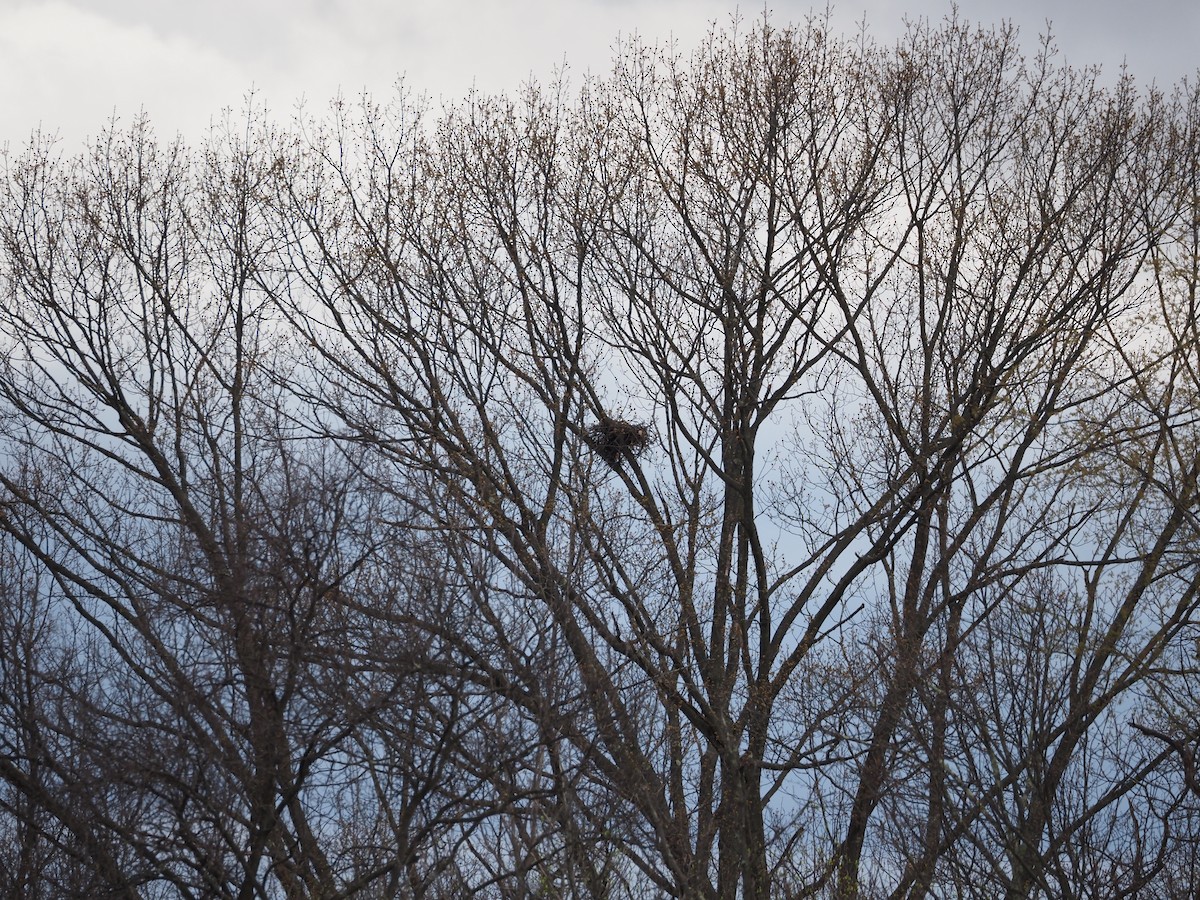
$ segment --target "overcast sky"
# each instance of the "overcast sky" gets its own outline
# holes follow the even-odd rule
[[[125,123],[145,108],[160,135],[199,137],[224,107],[240,108],[251,87],[277,118],[288,118],[300,95],[315,110],[340,91],[350,97],[366,90],[381,100],[390,95],[400,75],[413,90],[453,101],[472,88],[510,90],[532,75],[545,80],[565,61],[573,73],[606,72],[617,37],[636,33],[649,40],[677,39],[683,49],[694,45],[714,20],[724,25],[739,6],[745,16],[761,16],[763,6],[719,0],[38,0],[0,0],[0,142],[18,150],[36,127],[58,134],[66,149],[78,149],[115,114]],[[1200,66],[1200,1],[1179,0],[963,0],[959,13],[972,21],[992,24],[1006,18],[1020,27],[1024,44],[1032,47],[1051,18],[1058,45],[1071,63],[1101,63],[1110,74],[1125,61],[1141,82],[1173,83]],[[888,43],[901,34],[903,17],[943,18],[951,4],[932,0],[855,0],[834,6],[835,27],[849,33],[865,18],[875,38]],[[803,20],[812,3],[779,0],[770,6],[776,24]]]

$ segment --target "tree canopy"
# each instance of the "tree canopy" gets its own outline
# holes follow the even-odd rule
[[[1015,33],[952,20],[914,26],[894,48],[829,35],[826,24],[737,23],[688,55],[627,43],[608,76],[465,99],[436,113],[418,98],[344,103],[281,125],[253,108],[196,145],[158,140],[147,122],[110,130],[78,157],[40,140],[4,159],[0,241],[0,892],[21,897],[829,897],[1192,897],[1200,880],[1200,480],[1200,92],[1189,82],[1163,93],[1021,52]]]

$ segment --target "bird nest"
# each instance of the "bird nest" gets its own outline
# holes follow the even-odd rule
[[[619,468],[626,455],[637,457],[649,444],[649,433],[646,425],[610,418],[604,418],[587,429],[586,435],[589,443],[593,449],[607,464],[615,469]]]

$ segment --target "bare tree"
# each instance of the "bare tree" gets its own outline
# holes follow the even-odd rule
[[[1156,409],[1125,423],[1113,414],[1147,366],[1123,355],[1152,254],[1179,210],[1178,162],[1195,154],[1186,101],[1096,86],[1093,74],[1020,59],[1012,32],[979,32],[953,20],[938,29],[918,26],[894,53],[830,39],[820,26],[716,35],[689,60],[629,46],[610,80],[587,84],[572,107],[562,86],[529,89],[517,102],[477,96],[430,127],[412,103],[341,116],[286,163],[279,223],[298,282],[282,299],[290,321],[319,353],[329,383],[316,399],[353,439],[429,485],[425,494],[394,488],[429,516],[463,575],[480,552],[495,564],[475,578],[471,614],[491,636],[462,639],[464,652],[513,641],[513,609],[527,609],[561,653],[553,679],[529,678],[524,659],[473,659],[479,684],[498,685],[535,717],[547,747],[570,747],[587,779],[626,809],[620,849],[658,889],[677,896],[767,896],[777,884],[789,892],[932,891],[952,855],[980,847],[988,878],[1021,897],[1037,889],[1072,839],[1050,822],[1074,765],[1089,766],[1093,734],[1193,615],[1194,580],[1169,560],[1192,540],[1188,488],[1166,507],[1143,478],[1116,492],[1093,472],[1175,422]],[[977,704],[985,659],[1010,652],[1054,668],[1036,714],[1048,717],[1028,747],[1006,733],[1030,670],[996,685],[990,710]],[[541,717],[565,677],[584,704],[568,723]],[[1061,617],[1044,639],[1020,637],[1030,596],[1041,617]],[[973,837],[1002,808],[991,851]],[[1111,808],[1112,800],[1082,808],[1085,823]],[[1138,613],[1170,609],[1148,632]]]
[[[1,221],[8,298],[3,311],[1,525],[29,582],[18,583],[4,648],[9,680],[5,801],[23,854],[14,876],[27,880],[39,852],[70,860],[83,881],[48,881],[49,890],[82,897],[172,890],[183,896],[333,896],[391,884],[390,895],[436,876],[449,831],[468,829],[461,781],[445,773],[446,744],[479,714],[453,678],[426,677],[432,652],[379,629],[378,611],[402,602],[405,580],[380,552],[382,520],[405,513],[372,497],[352,453],[306,438],[280,385],[296,364],[260,284],[273,235],[264,226],[262,186],[269,174],[250,142],[258,138],[252,118],[241,135],[227,125],[200,154],[158,145],[144,125],[107,134],[88,157],[62,161],[41,145],[10,165]]]
[[[0,524],[12,562],[5,619],[0,824],[12,834],[13,885],[52,871],[52,891],[195,896],[838,897],[1185,895],[1196,865],[1197,398],[1195,355],[1197,95],[1099,86],[1094,73],[1019,54],[1015,33],[948,22],[915,26],[895,49],[833,38],[819,19],[796,28],[738,24],[687,56],[627,44],[608,78],[530,87],[514,98],[475,95],[435,117],[417,100],[334,106],[329,119],[220,129],[199,153],[157,146],[144,127],[107,137],[90,157],[62,162],[40,147],[10,164],[3,208],[6,360],[0,372]]]

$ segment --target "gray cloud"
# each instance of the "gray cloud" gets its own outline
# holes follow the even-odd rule
[[[171,3],[153,0],[0,0],[0,84],[8,94],[0,104],[0,140],[21,142],[38,123],[60,130],[68,143],[98,130],[114,109],[126,117],[144,106],[163,130],[200,131],[223,106],[238,106],[251,86],[277,112],[287,113],[300,95],[319,106],[339,91],[352,96],[364,89],[379,97],[389,94],[401,73],[411,88],[450,101],[472,89],[511,90],[532,74],[546,80],[565,60],[573,73],[607,71],[617,36],[636,32],[651,40],[674,36],[684,48],[700,40],[713,20],[724,23],[740,8],[743,18],[757,19],[763,7],[722,0],[261,0],[208,0],[204,3]],[[1140,82],[1170,83],[1196,69],[1194,45],[1200,32],[1200,4],[1178,0],[1148,0],[1136,6],[1109,0],[1091,3],[1067,0],[978,0],[960,5],[962,17],[987,23],[1008,17],[1021,28],[1023,44],[1032,51],[1048,17],[1053,19],[1057,43],[1072,64],[1101,63],[1113,74],[1124,58]],[[834,8],[834,27],[849,33],[865,15],[872,36],[888,44],[902,34],[904,16],[940,19],[951,7],[935,0],[861,0]],[[810,3],[782,0],[772,6],[777,23],[803,20],[811,11]]]

